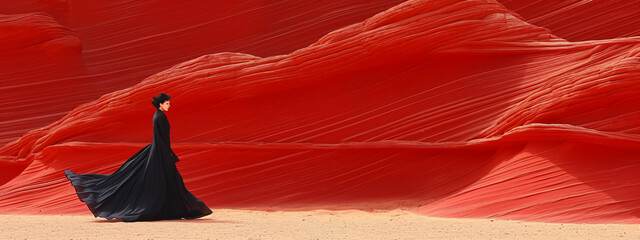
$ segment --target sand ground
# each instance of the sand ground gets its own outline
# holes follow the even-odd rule
[[[201,219],[189,220],[171,220],[148,222],[126,222],[96,218],[91,215],[0,215],[0,239],[528,239],[640,239],[640,224],[574,224],[544,223],[483,219],[453,219],[428,217],[401,210],[370,212],[355,210],[330,211],[326,210],[300,211],[265,211],[222,209],[213,209],[213,214]]]

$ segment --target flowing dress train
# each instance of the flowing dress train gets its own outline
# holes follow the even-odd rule
[[[79,174],[69,170],[64,170],[65,175],[75,189],[79,200],[86,204],[95,217],[102,217],[108,219],[121,219],[126,222],[185,218],[190,219],[202,217],[213,213],[202,201],[197,198],[185,187],[182,177],[174,164],[180,160],[171,149],[170,140],[170,125],[164,112],[158,109],[153,117],[153,141],[144,147],[128,159],[113,174]]]

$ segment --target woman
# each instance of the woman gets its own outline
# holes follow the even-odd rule
[[[77,174],[69,170],[64,170],[65,175],[74,187],[79,199],[86,204],[95,217],[101,217],[109,219],[121,219],[126,222],[184,218],[188,219],[199,218],[213,213],[204,203],[189,192],[185,187],[182,178],[175,165],[180,159],[172,152],[170,141],[170,126],[165,112],[170,108],[170,96],[162,93],[153,98],[152,104],[157,108],[153,118],[153,141],[133,155],[118,169],[110,175],[96,174]]]

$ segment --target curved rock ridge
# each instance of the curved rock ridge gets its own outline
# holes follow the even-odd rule
[[[364,21],[335,30],[310,45],[287,54],[262,57],[244,53],[224,52],[205,55],[175,65],[130,87],[106,94],[94,101],[82,104],[54,123],[32,131],[0,148],[0,163],[4,169],[0,189],[0,213],[86,213],[86,207],[74,198],[73,191],[64,180],[62,170],[108,174],[152,138],[150,97],[164,91],[172,96],[172,108],[167,114],[172,124],[172,146],[181,159],[179,167],[190,190],[209,206],[266,209],[355,208],[359,209],[406,208],[429,216],[517,219],[548,222],[639,223],[638,169],[640,148],[640,105],[636,104],[640,91],[640,37],[570,42],[555,35],[550,29],[535,26],[496,1],[406,1]]]
[[[514,11],[526,19],[526,21],[532,24],[550,29],[555,35],[571,41],[580,41],[606,39],[640,36],[640,7],[640,0],[540,0],[535,2],[524,0],[498,0],[509,9]]]
[[[104,94],[131,86],[150,76],[174,65],[207,54],[219,52],[241,52],[263,57],[289,53],[297,49],[305,47],[330,31],[359,22],[404,0],[286,1],[212,1],[190,0],[181,1],[143,0],[132,2],[121,2],[109,0],[84,1],[80,0],[24,0],[16,1],[0,0],[0,78],[2,91],[16,94],[0,94],[0,102],[7,103],[0,105],[0,146],[16,140],[28,131],[51,124],[79,105],[96,99]],[[20,44],[43,43],[45,47],[37,47],[38,51],[24,52]],[[19,27],[18,31],[8,32],[6,18],[20,18],[19,25],[9,23],[11,27]],[[39,101],[46,101],[50,103],[47,108],[36,107]],[[51,34],[58,34],[56,41],[50,41]],[[30,16],[31,21],[25,21],[25,15]]]

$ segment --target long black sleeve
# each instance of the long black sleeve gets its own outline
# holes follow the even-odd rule
[[[158,147],[166,149],[169,155],[175,162],[179,161],[176,155],[171,148],[170,133],[170,125],[168,119],[165,114],[161,110],[157,110],[156,114],[154,115],[153,122],[154,141],[158,144]]]

